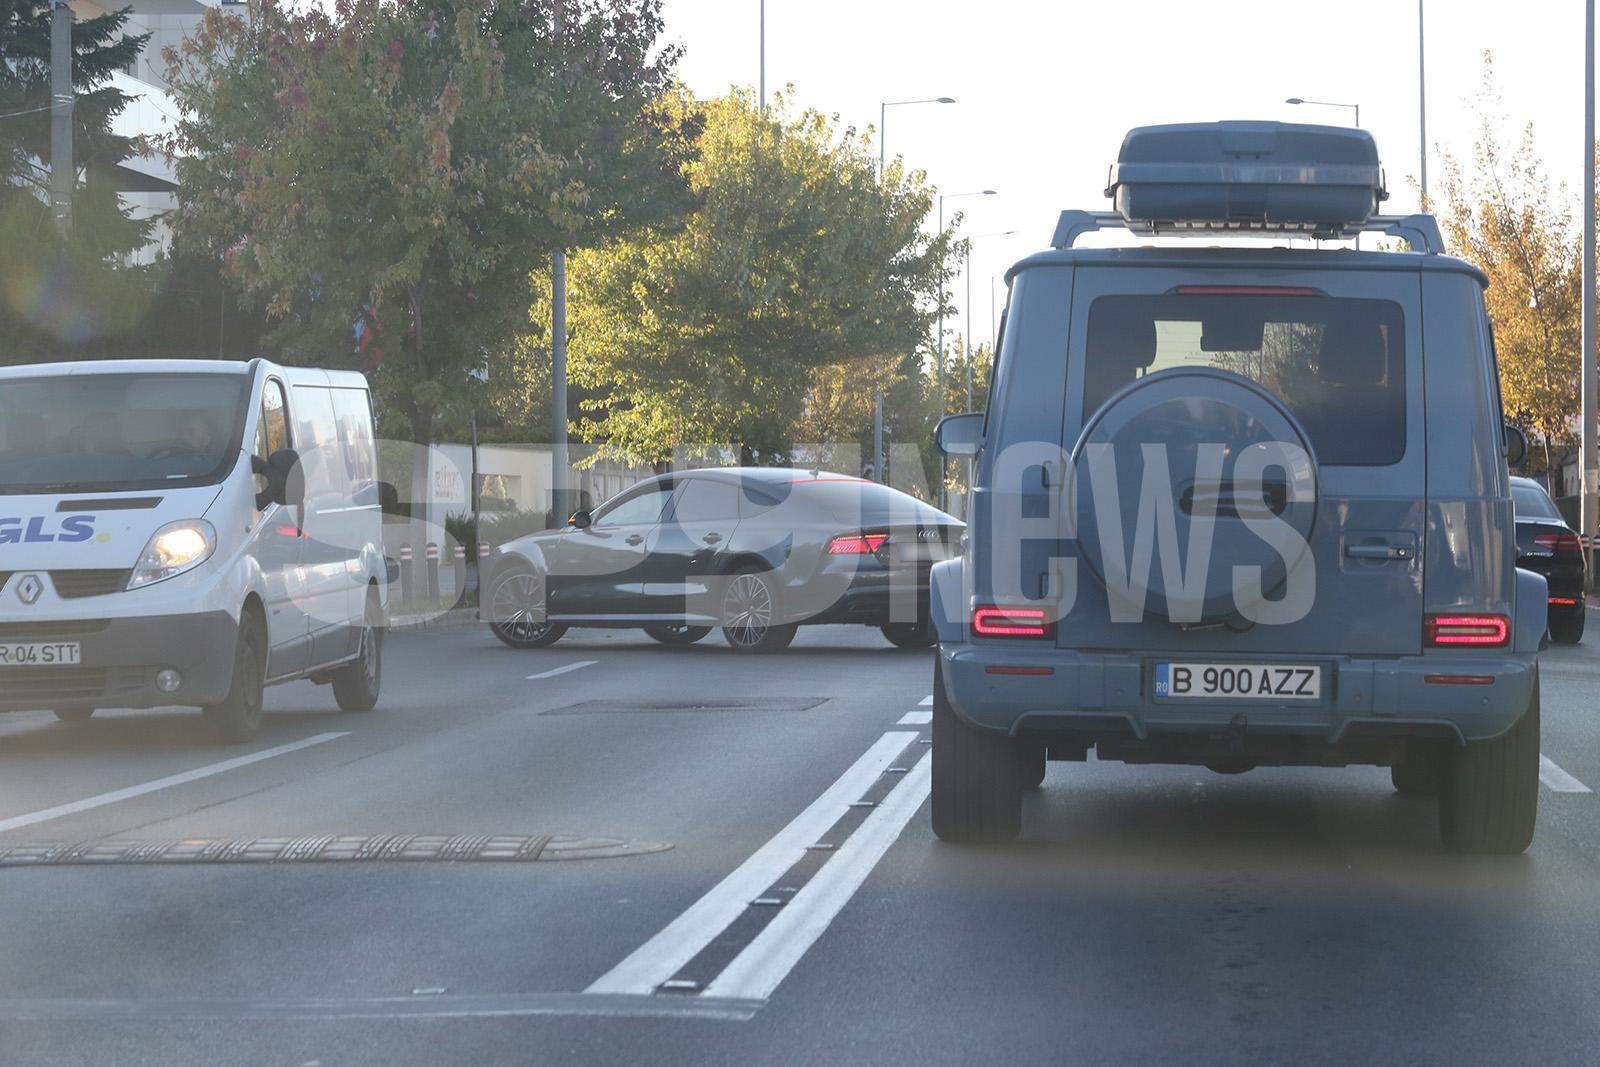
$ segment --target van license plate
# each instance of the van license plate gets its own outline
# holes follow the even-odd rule
[[[1158,663],[1155,667],[1154,696],[1161,698],[1200,698],[1290,700],[1318,700],[1321,694],[1321,668],[1313,665],[1224,663]]]
[[[81,645],[75,642],[37,642],[33,643],[0,643],[0,667],[13,666],[73,666],[81,664]]]

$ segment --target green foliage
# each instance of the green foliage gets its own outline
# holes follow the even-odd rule
[[[8,340],[7,361],[78,355],[133,332],[152,305],[153,280],[148,271],[122,268],[120,259],[149,241],[150,223],[130,218],[116,191],[115,167],[141,151],[139,141],[112,133],[110,124],[130,99],[107,82],[112,72],[133,62],[146,38],[125,35],[126,10],[77,22],[73,27],[74,162],[82,177],[74,187],[71,232],[63,235],[53,218],[49,201],[51,12],[46,0],[0,0],[0,121],[0,334]]]
[[[581,433],[620,455],[649,463],[686,444],[731,444],[748,456],[780,457],[791,447],[818,369],[876,359],[878,376],[924,341],[949,275],[950,234],[929,237],[921,228],[932,202],[924,178],[892,166],[880,183],[869,142],[813,110],[793,116],[789,99],[781,98],[765,117],[748,94],[737,93],[701,104],[676,95],[665,99],[682,126],[700,125],[699,158],[685,169],[698,204],[681,225],[665,226],[574,256],[570,269],[571,379],[591,394],[579,404]]]
[[[268,343],[286,360],[368,368],[383,408],[401,413],[414,440],[432,441],[443,417],[465,407],[467,371],[504,352],[526,328],[530,267],[558,248],[597,240],[673,213],[682,194],[677,177],[689,139],[654,102],[667,83],[677,52],[658,48],[660,0],[423,0],[404,4],[353,0],[296,12],[272,0],[251,0],[246,19],[213,8],[181,49],[168,51],[169,77],[183,115],[169,144],[183,188],[177,222],[180,241],[219,256],[276,324]],[[367,331],[364,350],[356,351],[356,321]]]

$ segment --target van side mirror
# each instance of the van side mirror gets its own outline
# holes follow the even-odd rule
[[[983,444],[983,435],[984,414],[978,411],[945,416],[935,427],[934,442],[939,451],[946,456],[958,458],[976,456]]]
[[[398,491],[392,483],[384,482],[377,482],[380,511],[385,515],[400,515]]]
[[[1527,457],[1529,448],[1526,434],[1517,426],[1507,423],[1503,429],[1503,451],[1509,467],[1519,467]]]
[[[584,529],[589,527],[592,523],[592,514],[588,509],[583,509],[573,513],[569,518],[568,523],[569,526],[576,529]]]
[[[305,491],[304,476],[298,453],[286,448],[274,453],[264,461],[257,457],[252,457],[252,471],[265,479],[266,488],[257,495],[257,507],[263,509],[270,504],[303,506]]]

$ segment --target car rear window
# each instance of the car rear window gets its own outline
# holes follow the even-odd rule
[[[1512,496],[1515,517],[1562,520],[1560,512],[1544,491],[1536,486],[1512,484]]]
[[[1215,367],[1243,375],[1273,392],[1301,422],[1321,463],[1335,465],[1378,466],[1399,462],[1406,450],[1404,320],[1398,303],[1380,300],[1230,292],[1204,294],[1179,292],[1156,295],[1099,297],[1091,304],[1086,345],[1083,418],[1087,421],[1115,391],[1144,376],[1174,367]]]

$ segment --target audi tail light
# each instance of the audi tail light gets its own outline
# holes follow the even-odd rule
[[[1506,616],[1493,614],[1442,614],[1426,616],[1425,621],[1425,645],[1432,647],[1504,647],[1509,641],[1509,620]]]
[[[863,533],[835,536],[828,544],[827,552],[832,555],[874,555],[888,539],[888,535],[883,533]]]
[[[1575,559],[1582,555],[1581,542],[1576,534],[1570,531],[1553,531],[1535,534],[1534,541],[1536,546],[1551,551],[1555,556]]]
[[[1042,609],[988,605],[975,608],[971,617],[972,630],[976,635],[988,637],[1044,638],[1050,634],[1050,624],[1046,612]]]

